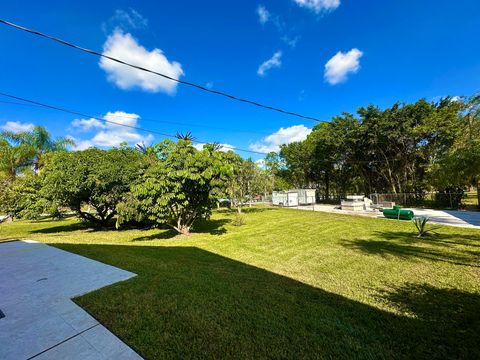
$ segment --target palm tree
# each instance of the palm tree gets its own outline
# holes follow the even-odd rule
[[[18,133],[8,132],[2,132],[1,137],[15,144],[22,145],[27,145],[34,149],[35,152],[31,159],[31,163],[35,172],[38,172],[43,165],[43,159],[45,154],[49,152],[66,150],[68,146],[72,146],[76,144],[72,139],[66,138],[59,138],[54,140],[46,129],[41,126],[35,126],[32,130]]]
[[[35,155],[35,149],[27,144],[21,144],[14,146],[4,139],[0,139],[0,172],[11,178],[15,178],[18,172],[28,167],[32,163],[32,159]]]

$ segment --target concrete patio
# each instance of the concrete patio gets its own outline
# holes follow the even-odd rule
[[[142,358],[86,312],[70,300],[74,297],[137,276],[132,273],[74,254],[43,244],[31,241],[0,242],[0,358],[4,360],[39,359],[140,359]]]

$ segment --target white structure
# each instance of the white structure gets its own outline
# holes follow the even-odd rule
[[[284,206],[288,207],[289,206],[294,206],[311,204],[315,204],[315,189],[293,189],[295,190],[283,191],[274,191],[272,195],[272,201],[273,205]]]
[[[341,201],[341,208],[342,210],[353,211],[367,211],[372,210],[372,202],[369,198],[365,197],[362,195],[349,195],[351,196],[347,196],[347,199]]]
[[[272,201],[273,205],[284,206],[298,206],[298,193],[295,191],[279,191],[277,192],[273,192],[272,195]]]
[[[297,189],[291,191],[296,191],[298,194],[298,201],[300,205],[304,205],[315,204],[316,200],[316,190],[314,189]]]

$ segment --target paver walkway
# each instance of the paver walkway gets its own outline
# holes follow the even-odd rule
[[[4,316],[0,315],[0,360],[43,359],[140,359],[142,358],[86,312],[70,300],[74,297],[135,276],[135,274],[71,253],[33,241],[0,242],[0,309]]]

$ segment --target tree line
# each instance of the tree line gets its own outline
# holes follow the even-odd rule
[[[412,193],[421,198],[426,192],[435,191],[452,194],[461,194],[466,187],[475,187],[480,201],[480,115],[480,95],[475,95],[468,98],[458,98],[446,97],[437,102],[422,100],[409,104],[396,104],[383,110],[376,106],[360,107],[355,114],[343,113],[334,117],[330,122],[317,124],[307,138],[303,141],[282,145],[278,154],[272,153],[267,156],[266,163],[273,172],[291,187],[301,187],[316,188],[320,197],[325,200],[353,193],[369,195],[373,193]]]
[[[421,199],[425,193],[433,190],[449,194],[461,194],[467,186],[475,186],[480,199],[480,94],[463,99],[445,98],[437,102],[418,101],[411,104],[396,104],[384,110],[372,105],[359,108],[356,114],[343,113],[330,121],[316,125],[304,141],[282,145],[279,152],[267,154],[262,169],[252,159],[244,159],[232,151],[223,152],[218,144],[207,144],[200,150],[195,148],[190,134],[179,134],[177,141],[164,140],[152,146],[131,148],[124,144],[116,148],[105,150],[93,148],[81,151],[68,151],[73,141],[66,138],[54,139],[41,125],[20,133],[0,132],[0,214],[7,214],[17,218],[35,219],[45,214],[60,216],[66,212],[74,212],[82,221],[102,226],[131,227],[168,226],[186,235],[198,220],[208,218],[220,199],[225,198],[241,213],[242,207],[259,195],[291,188],[315,188],[321,201],[354,193],[368,195],[374,193],[413,193]]]
[[[259,168],[251,159],[244,159],[234,152],[222,152],[217,144],[206,144],[201,151],[194,147],[190,136],[179,136],[177,141],[165,140],[153,146],[132,148],[124,144],[116,148],[105,150],[93,148],[81,151],[68,151],[67,146],[74,144],[68,139],[53,140],[45,129],[37,126],[33,130],[16,134],[3,132],[0,136],[0,211],[16,218],[35,219],[45,214],[60,217],[65,213],[73,211],[81,220],[92,225],[124,227],[145,227],[168,226],[185,235],[199,219],[208,219],[220,198],[228,198],[238,211],[257,194],[271,191],[272,182],[268,172]]]

